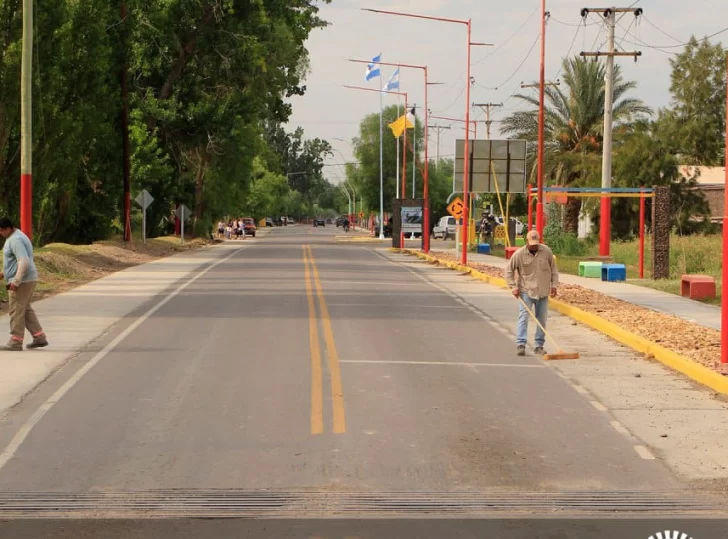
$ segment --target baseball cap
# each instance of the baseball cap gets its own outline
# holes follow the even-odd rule
[[[528,245],[539,245],[540,243],[540,236],[537,230],[532,230],[530,231],[529,231],[526,238]]]

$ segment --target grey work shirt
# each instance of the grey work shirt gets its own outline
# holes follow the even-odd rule
[[[541,244],[536,254],[531,254],[527,246],[522,247],[513,254],[506,268],[505,278],[511,290],[517,288],[532,298],[537,299],[548,297],[552,288],[556,288],[559,281],[558,269],[551,249],[545,245]]]

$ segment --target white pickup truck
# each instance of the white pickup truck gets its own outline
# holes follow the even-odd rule
[[[451,237],[455,237],[457,225],[456,219],[451,216],[442,216],[436,226],[433,229],[432,238],[441,238],[445,240]]]

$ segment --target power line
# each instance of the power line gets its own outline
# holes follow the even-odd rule
[[[494,50],[473,64],[471,65],[477,65],[496,54],[500,50],[504,47],[514,38],[515,38],[531,19],[540,9],[540,6],[536,6],[536,7],[527,18],[519,28],[508,38],[500,45]]]
[[[498,90],[502,86],[512,80],[515,75],[519,72],[526,62],[529,59],[540,39],[540,31],[536,37],[527,54],[513,73],[504,81],[495,87],[489,87],[475,83],[485,89],[492,90]]]

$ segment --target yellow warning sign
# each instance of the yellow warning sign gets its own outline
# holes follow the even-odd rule
[[[462,200],[458,197],[449,204],[447,208],[448,213],[457,219],[461,219],[463,215],[464,209],[464,205]]]

